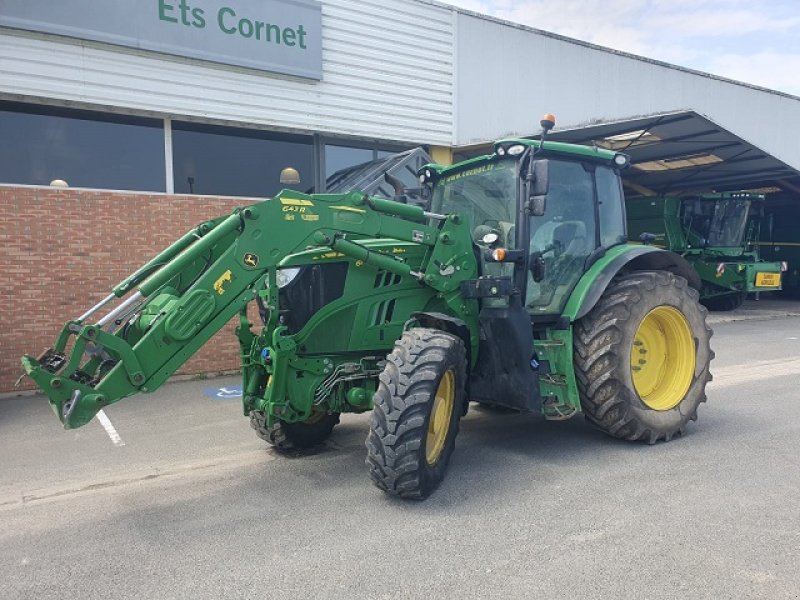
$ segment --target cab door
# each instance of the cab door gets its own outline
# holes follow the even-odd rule
[[[549,159],[549,185],[545,215],[529,217],[529,252],[532,262],[540,257],[544,266],[542,279],[536,282],[529,273],[525,298],[525,305],[531,315],[560,315],[575,285],[585,271],[586,261],[599,245],[597,221],[598,217],[594,176],[595,166],[583,162]]]

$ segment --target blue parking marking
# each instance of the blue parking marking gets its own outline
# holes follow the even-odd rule
[[[221,400],[238,399],[242,397],[242,390],[241,386],[225,386],[227,387],[215,388],[208,388],[204,389],[204,394],[216,400]]]

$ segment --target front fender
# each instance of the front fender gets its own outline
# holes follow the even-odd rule
[[[629,272],[638,271],[665,270],[686,278],[692,287],[699,290],[702,284],[699,276],[686,259],[675,253],[651,246],[625,244],[609,248],[603,257],[597,260],[581,278],[572,293],[564,311],[564,316],[573,321],[580,319],[588,313],[595,305],[613,278],[624,269]]]

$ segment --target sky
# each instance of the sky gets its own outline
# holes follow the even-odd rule
[[[448,4],[585,41],[800,96],[800,0],[443,0]]]

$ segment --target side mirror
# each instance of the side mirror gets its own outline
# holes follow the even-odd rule
[[[529,210],[532,216],[543,216],[546,211],[546,195],[538,195],[536,196],[531,196],[529,199]]]
[[[549,190],[549,162],[546,158],[541,160],[534,160],[533,165],[533,179],[531,183],[530,196],[546,196]]]
[[[549,188],[549,162],[546,158],[541,160],[533,160],[529,167],[526,179],[528,180],[528,208],[530,213],[534,216],[544,216],[546,208],[546,198]]]

